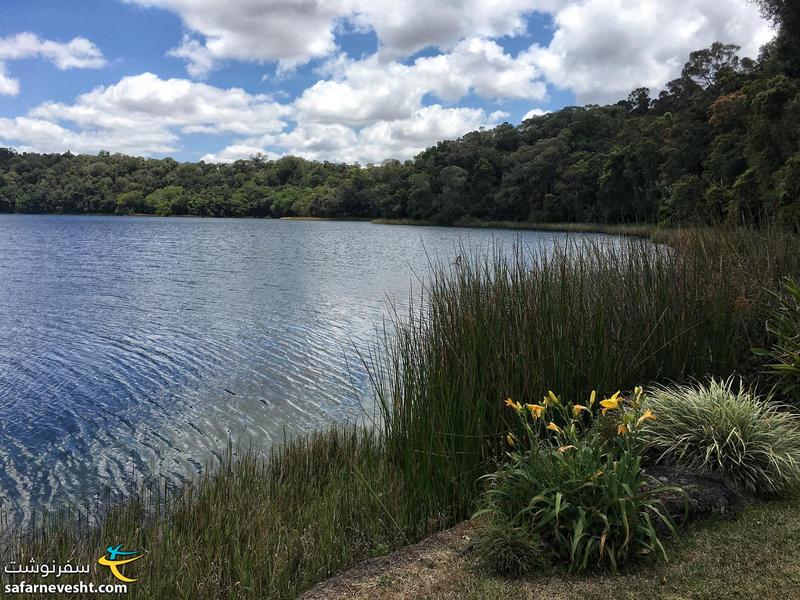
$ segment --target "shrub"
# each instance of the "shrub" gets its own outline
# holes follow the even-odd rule
[[[756,354],[767,357],[766,373],[775,381],[774,392],[796,406],[800,405],[800,286],[793,279],[789,278],[784,282],[783,293],[775,294],[779,306],[769,315],[768,332],[774,341],[768,350],[757,350]]]
[[[653,388],[644,403],[656,416],[641,432],[642,440],[656,456],[656,460],[703,472],[717,473],[730,482],[747,491],[764,495],[778,494],[800,480],[800,417],[787,411],[780,405],[760,399],[745,389],[734,389],[733,379],[725,381],[712,380],[707,386],[702,384]]]
[[[603,411],[616,411],[619,415],[616,439],[606,443],[591,425],[598,407],[591,399],[586,405],[566,404],[552,394],[543,404],[522,406],[509,400],[527,433],[525,443],[510,434],[507,441],[512,447],[508,462],[496,472],[485,477],[489,485],[483,497],[483,508],[475,514],[486,517],[485,534],[477,543],[479,554],[490,559],[495,564],[516,559],[497,555],[508,546],[496,543],[505,534],[492,528],[498,523],[507,531],[513,531],[516,541],[527,536],[529,547],[541,540],[547,547],[550,554],[573,571],[580,571],[592,566],[607,566],[614,570],[632,557],[657,551],[666,556],[656,528],[659,522],[674,533],[675,527],[658,499],[661,489],[646,486],[640,463],[638,431],[651,414],[641,411],[642,392],[638,389],[635,398],[624,407],[625,402],[619,393],[600,402]],[[553,415],[563,416],[564,412],[572,413],[572,423],[561,428],[552,419]],[[540,425],[545,423],[548,435],[541,435]]]
[[[503,515],[498,514],[491,519],[479,524],[477,528],[478,538],[475,549],[478,559],[490,570],[505,576],[516,577],[530,574],[541,568],[548,566],[549,562],[547,549],[538,535],[525,527],[516,525]]]

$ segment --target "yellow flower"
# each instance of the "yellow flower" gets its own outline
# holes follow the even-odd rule
[[[596,392],[594,389],[591,393],[589,403],[589,407],[592,407],[594,404],[596,400]]]
[[[653,412],[649,409],[647,409],[639,418],[636,423],[638,427],[640,425],[646,420],[653,420],[656,418]]]
[[[617,431],[618,435],[624,435],[628,430],[627,426],[623,423],[622,423],[618,426]]]
[[[572,408],[573,414],[575,417],[579,416],[582,411],[588,411],[588,409],[586,406],[578,404],[574,404]]]
[[[515,445],[513,436],[510,434],[508,434],[506,438],[506,440],[509,445],[513,447]]]
[[[540,418],[545,411],[545,407],[541,405],[535,404],[526,404],[526,406],[531,412],[535,418]]]
[[[621,392],[617,391],[611,398],[602,400],[600,404],[603,408],[601,412],[604,416],[608,410],[612,410],[619,409],[622,399],[620,396]]]
[[[558,433],[562,433],[562,432],[561,428],[557,426],[554,422],[551,421],[547,426],[546,429],[554,431]]]
[[[521,409],[521,405],[517,402],[513,401],[510,397],[506,399],[505,404],[508,407],[510,407],[516,410],[520,410]]]
[[[567,446],[562,446],[558,448],[558,452],[565,452],[568,450],[573,449],[576,447],[573,445],[565,445]]]

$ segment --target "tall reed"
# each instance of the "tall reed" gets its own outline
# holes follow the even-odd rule
[[[677,233],[666,246],[635,239],[587,241],[578,237],[548,253],[516,249],[509,254],[497,249],[481,256],[466,254],[449,266],[436,265],[417,306],[406,318],[398,319],[384,342],[384,351],[371,363],[372,381],[382,410],[388,448],[406,486],[404,517],[421,527],[434,527],[466,516],[478,490],[477,480],[492,459],[502,454],[504,434],[516,425],[505,421],[502,403],[508,396],[521,403],[536,402],[551,389],[570,398],[586,398],[593,388],[602,394],[656,381],[676,381],[751,369],[749,349],[763,328],[760,321],[768,295],[763,288],[772,287],[781,275],[799,269],[798,238],[785,234],[714,230]]]

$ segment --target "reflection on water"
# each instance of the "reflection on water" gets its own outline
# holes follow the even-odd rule
[[[459,241],[488,248],[494,241],[508,248],[515,241],[546,248],[564,234],[389,226],[347,222],[0,215],[0,503],[15,521],[34,509],[57,506],[66,501],[89,498],[105,489],[124,493],[154,471],[183,479],[197,473],[231,439],[265,446],[288,435],[336,420],[357,418],[368,389],[365,374],[355,358],[351,343],[366,345],[386,312],[386,298],[406,302],[412,284],[427,272],[430,256],[450,260]]]

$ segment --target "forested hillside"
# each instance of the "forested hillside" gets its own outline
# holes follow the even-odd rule
[[[506,123],[493,129],[472,132],[455,141],[444,141],[406,162],[388,161],[378,167],[312,162],[293,156],[270,162],[259,157],[230,164],[180,163],[170,159],[149,159],[105,153],[89,155],[20,153],[0,148],[0,211],[231,216],[297,216],[410,218],[449,224],[466,219],[552,221],[684,223],[694,221],[759,221],[767,219],[794,224],[800,223],[800,3],[788,0],[766,0],[762,8],[779,25],[779,36],[754,59],[737,57],[737,47],[720,43],[692,53],[680,76],[654,98],[646,88],[634,89],[628,98],[609,106],[570,107],[513,125]]]

